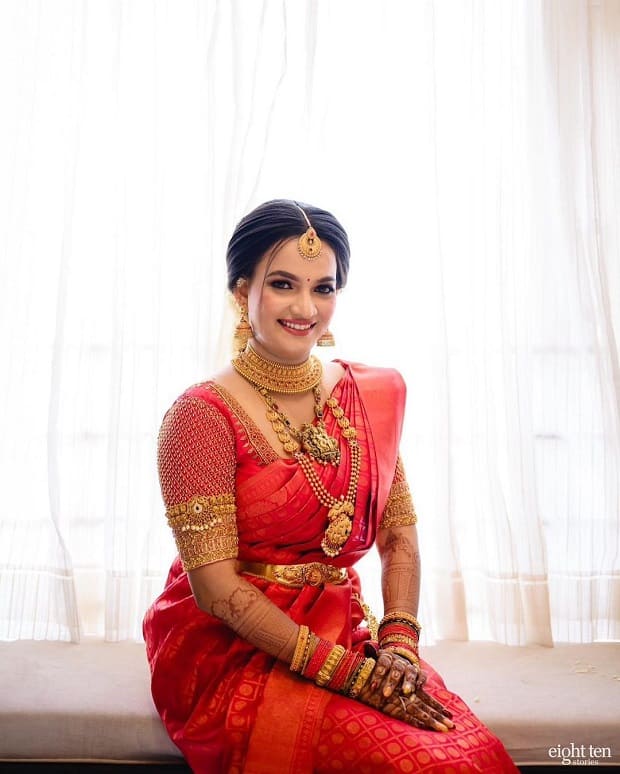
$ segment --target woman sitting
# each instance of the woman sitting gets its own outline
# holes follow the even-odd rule
[[[166,513],[179,550],[163,592],[146,614],[144,624],[154,700],[169,733],[195,772],[292,772],[516,772],[502,744],[445,685],[418,653],[420,566],[415,513],[399,453],[406,386],[397,372],[338,360],[324,365],[310,353],[314,345],[330,343],[329,324],[349,269],[349,244],[341,224],[326,210],[277,199],[258,207],[239,223],[229,243],[227,255],[229,286],[242,312],[237,330],[238,353],[228,368],[183,393],[165,415],[159,438],[159,472]],[[384,615],[378,627],[363,602],[355,564],[375,543],[381,556]]]

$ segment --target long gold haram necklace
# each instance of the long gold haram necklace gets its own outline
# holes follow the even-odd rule
[[[256,388],[267,404],[267,417],[282,444],[285,451],[294,455],[320,504],[328,508],[328,525],[320,547],[326,555],[333,558],[340,553],[351,532],[357,490],[360,472],[360,448],[356,438],[357,434],[335,398],[331,397],[326,401],[349,445],[351,458],[351,472],[347,493],[335,498],[324,486],[313,467],[310,456],[323,465],[330,464],[339,465],[341,457],[337,440],[328,434],[325,427],[321,405],[320,381],[323,367],[317,358],[311,357],[304,364],[289,366],[265,359],[249,346],[232,361],[233,367]],[[313,390],[316,425],[308,423],[297,430],[275,402],[269,391],[291,394],[304,392]]]

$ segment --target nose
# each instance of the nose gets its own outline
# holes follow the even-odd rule
[[[314,318],[317,312],[317,308],[312,297],[312,291],[308,288],[304,287],[296,294],[291,305],[291,315],[307,320]]]

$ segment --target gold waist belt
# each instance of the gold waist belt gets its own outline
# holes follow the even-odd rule
[[[319,586],[327,583],[336,584],[343,583],[347,578],[347,572],[345,568],[339,568],[317,562],[303,564],[283,565],[244,561],[237,561],[237,568],[239,572],[246,573],[267,579],[290,587]]]

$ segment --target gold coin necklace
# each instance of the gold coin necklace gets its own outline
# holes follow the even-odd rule
[[[323,429],[313,425],[303,425],[301,429],[297,430],[279,408],[268,391],[263,388],[258,388],[268,407],[267,416],[286,452],[292,453],[299,464],[319,503],[328,509],[328,525],[321,543],[321,547],[325,555],[332,558],[339,555],[352,531],[352,520],[354,515],[356,494],[359,481],[361,452],[356,437],[357,433],[334,397],[330,397],[325,404],[330,408],[348,443],[351,459],[351,470],[349,484],[346,493],[337,498],[328,491],[321,481],[312,464],[311,456],[323,465],[330,464],[339,465],[341,457],[338,447],[336,457],[331,446],[324,456],[316,456],[314,452],[316,437],[308,442],[307,430],[311,428],[317,431],[316,436],[324,434],[325,438],[338,444],[325,430],[322,409],[317,416],[318,421],[323,424]],[[315,411],[318,402],[320,408],[320,389],[317,385],[313,390],[315,399]],[[316,444],[322,454],[325,449],[326,442],[322,440]]]
[[[341,458],[338,440],[328,434],[323,418],[323,411],[321,407],[321,391],[319,385],[315,385],[312,389],[314,400],[314,408],[317,424],[305,423],[298,429],[294,427],[288,418],[279,408],[267,389],[261,387],[257,389],[267,404],[267,417],[287,453],[294,454],[301,450],[311,456],[323,465],[329,464],[338,465]]]
[[[322,366],[317,358],[312,357],[300,365],[285,365],[263,358],[249,344],[245,351],[232,360],[233,367],[256,388],[267,404],[267,417],[286,452],[293,455],[299,464],[319,503],[328,509],[328,524],[321,545],[323,552],[330,557],[338,556],[351,533],[357,489],[359,481],[361,451],[356,438],[357,433],[334,397],[327,398],[326,405],[332,412],[350,448],[351,470],[349,483],[346,493],[336,498],[325,488],[312,464],[311,458],[323,465],[331,464],[335,466],[340,465],[341,455],[337,439],[329,435],[325,426],[321,404],[320,382],[322,374]],[[295,428],[273,399],[271,392],[291,394],[306,392],[311,389],[313,393],[316,424],[306,423],[299,429]]]

